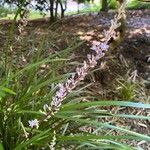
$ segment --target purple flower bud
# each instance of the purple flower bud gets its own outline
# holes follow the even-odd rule
[[[83,75],[84,73],[84,69],[82,68],[76,68],[76,72],[78,76],[79,77]]]
[[[57,108],[58,107],[61,105],[61,102],[59,98],[55,96],[55,97],[52,98],[51,107],[53,107],[53,106]]]
[[[49,106],[47,105],[49,104],[44,104],[43,107],[45,113],[47,110],[50,110]]]
[[[87,57],[89,61],[90,66],[91,68],[95,67],[96,63],[97,65],[96,57],[93,55],[87,55]]]
[[[84,62],[84,66],[83,66],[85,70],[88,68],[87,62],[85,60]]]
[[[97,46],[97,45],[93,43],[92,47],[90,49],[94,50],[95,51],[96,51],[98,47]]]
[[[107,51],[109,47],[109,46],[105,41],[104,43],[100,43],[99,46],[100,49],[104,51]]]

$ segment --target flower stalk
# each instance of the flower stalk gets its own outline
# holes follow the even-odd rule
[[[117,35],[118,35],[117,30],[121,25],[120,21],[123,17],[124,19],[125,11],[125,6],[126,2],[124,1],[121,5],[118,10],[118,13],[111,22],[111,26],[107,32],[105,33],[104,42],[102,42],[99,44],[93,44],[91,48],[94,52],[94,54],[88,54],[87,56],[87,60],[82,63],[84,64],[80,67],[78,67],[77,66],[76,71],[70,78],[68,78],[66,82],[61,84],[59,82],[58,87],[58,91],[57,89],[56,93],[52,99],[50,106],[46,105],[44,105],[44,111],[43,113],[45,114],[43,118],[40,119],[38,123],[40,123],[44,121],[46,121],[50,118],[56,113],[60,110],[62,103],[68,94],[77,86],[79,82],[83,80],[90,70],[96,66],[99,59],[101,59],[110,48],[110,41],[113,37],[113,40],[115,40]],[[32,121],[30,127],[36,127],[36,128],[40,125],[38,124],[33,125],[34,121]],[[37,119],[36,122],[37,124]]]

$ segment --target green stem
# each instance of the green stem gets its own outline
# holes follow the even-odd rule
[[[12,45],[13,33],[14,33],[15,25],[18,15],[21,13],[21,9],[24,4],[26,0],[22,0],[22,1],[19,7],[18,8],[18,9],[13,20],[10,28],[8,32],[8,35],[6,47],[4,51],[5,53],[5,69],[6,77],[7,77],[9,70],[10,65],[11,67],[11,62],[8,66],[8,54],[9,50]]]

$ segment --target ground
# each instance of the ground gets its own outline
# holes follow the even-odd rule
[[[138,101],[148,103],[150,102],[150,10],[146,10],[140,11],[127,11],[127,25],[126,34],[125,38],[122,43],[118,46],[112,51],[108,52],[105,57],[101,60],[97,66],[95,71],[86,77],[85,82],[89,83],[95,83],[88,89],[95,95],[101,99],[111,99],[132,100],[130,98],[135,101]],[[28,24],[25,28],[23,32],[19,35],[17,30],[15,30],[15,35],[13,41],[14,41],[9,53],[11,57],[10,59],[18,69],[22,67],[30,61],[30,57],[34,54],[35,49],[40,45],[40,42],[43,38],[50,39],[50,40],[43,50],[45,57],[52,52],[56,53],[62,49],[66,48],[71,44],[75,45],[79,45],[69,57],[73,61],[78,62],[82,62],[86,57],[88,53],[93,53],[90,49],[92,42],[97,42],[103,40],[104,30],[107,30],[115,13],[113,12],[96,14],[98,13],[86,15],[80,15],[68,17],[57,22],[53,24],[49,25],[49,21],[45,19],[40,19],[28,22]],[[146,134],[150,134],[150,121],[132,120],[128,119],[126,120],[117,120],[117,124],[119,124],[122,126],[126,125],[128,128],[132,128],[138,132]],[[0,55],[3,56],[3,51],[7,41],[7,36],[8,30],[7,30],[10,25],[10,21],[0,21],[1,26],[0,37]],[[139,110],[127,109],[121,108],[116,110],[116,108],[110,108],[110,111],[115,112],[121,111],[130,114],[137,114],[150,115],[150,113],[147,109],[139,112]],[[145,148],[145,150],[150,148],[149,145],[143,142],[136,143],[135,144],[133,140],[132,144],[138,145]],[[137,86],[133,88],[134,94],[129,93],[128,89],[133,85]],[[67,69],[70,72],[75,70],[75,66]],[[123,92],[123,86],[127,95],[127,97],[119,92]],[[33,41],[32,40],[34,37],[34,48],[33,45]],[[80,45],[79,42],[84,42]],[[17,37],[22,38],[18,40]]]

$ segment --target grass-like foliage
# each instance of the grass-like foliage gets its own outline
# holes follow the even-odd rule
[[[93,149],[106,150],[110,149],[115,150],[131,150],[135,148],[126,143],[130,141],[143,141],[150,142],[150,137],[139,133],[125,126],[118,125],[115,121],[117,119],[133,119],[150,120],[149,116],[129,114],[118,111],[118,113],[112,112],[110,108],[113,107],[117,109],[125,107],[135,109],[150,109],[150,105],[131,101],[130,100],[124,101],[119,101],[100,99],[87,90],[90,85],[85,85],[81,82],[78,87],[67,94],[58,111],[49,118],[47,118],[41,122],[39,128],[29,128],[29,120],[33,119],[37,119],[45,117],[44,111],[48,111],[46,106],[50,104],[53,100],[54,95],[57,90],[57,84],[61,83],[69,77],[73,73],[66,73],[65,70],[68,69],[70,64],[67,56],[81,44],[72,42],[68,48],[55,53],[51,53],[45,57],[44,51],[48,46],[50,47],[55,44],[50,41],[55,41],[55,36],[51,37],[48,39],[43,38],[27,63],[19,67],[13,64],[13,66],[9,55],[7,57],[7,62],[5,59],[1,59],[1,68],[3,68],[3,72],[1,74],[0,83],[0,149],[13,149],[17,150],[26,149],[49,149],[53,150],[66,149],[79,149],[84,150]],[[35,42],[33,37],[33,41],[31,49]],[[8,45],[12,44],[9,39]],[[9,54],[8,50],[7,49],[6,54]],[[126,96],[126,98],[131,98],[130,96]],[[13,34],[8,35],[13,37]],[[128,85],[124,88],[128,87]]]
[[[15,148],[18,144],[23,142],[27,140],[26,137],[26,130],[23,126],[28,126],[28,120],[33,117],[38,117],[36,116],[42,114],[38,112],[45,103],[50,103],[52,96],[56,89],[56,83],[60,83],[64,80],[70,75],[69,73],[63,74],[58,72],[62,72],[62,68],[67,66],[66,62],[68,61],[67,56],[70,52],[81,44],[74,44],[74,42],[67,48],[56,53],[52,54],[45,58],[43,51],[47,45],[48,44],[52,45],[51,41],[47,43],[49,39],[41,41],[39,46],[37,50],[35,50],[33,55],[30,60],[26,65],[21,67],[23,69],[18,69],[16,62],[16,66],[10,66],[10,61],[7,61],[8,65],[4,65],[4,63],[1,64],[1,68],[5,68],[7,66],[7,73],[6,69],[1,76],[0,97],[0,125],[0,139],[1,143],[5,149],[11,149]],[[74,93],[74,96],[78,94]],[[34,45],[34,40],[33,43]]]

